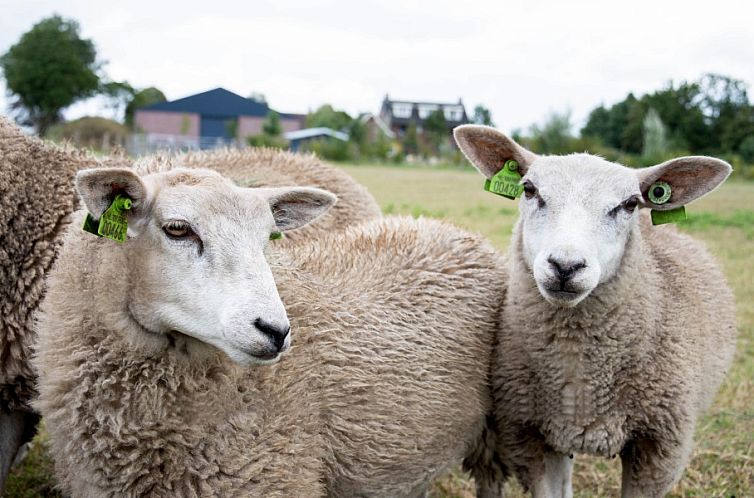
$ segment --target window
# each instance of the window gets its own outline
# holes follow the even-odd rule
[[[445,119],[448,121],[460,121],[463,116],[463,111],[461,107],[457,106],[445,106],[444,111]]]
[[[429,117],[432,113],[439,109],[439,105],[429,104],[419,104],[418,114],[420,119],[425,119]]]
[[[409,103],[393,103],[392,106],[392,113],[394,117],[399,118],[409,118],[411,117],[413,105]]]

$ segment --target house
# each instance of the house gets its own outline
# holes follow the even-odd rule
[[[145,135],[148,142],[157,142],[169,145],[174,144],[179,147],[192,148],[198,147],[205,148],[211,147],[215,144],[226,144],[233,140],[261,133],[263,122],[271,110],[265,101],[246,98],[222,88],[217,88],[204,92],[172,101],[154,104],[136,110],[134,122],[136,130]],[[281,125],[284,132],[298,130],[304,127],[305,115],[279,113]]]
[[[349,138],[348,134],[325,127],[317,127],[285,132],[282,137],[289,142],[289,150],[298,151],[306,144],[312,141],[333,140],[338,140],[343,142],[347,142]]]
[[[402,138],[411,126],[415,124],[418,134],[423,133],[423,124],[429,116],[438,110],[442,111],[449,134],[453,128],[470,122],[461,98],[455,103],[438,103],[400,100],[391,100],[387,94],[383,100],[379,116],[382,120],[397,137]]]
[[[368,143],[374,143],[383,139],[392,140],[396,139],[396,135],[380,116],[372,113],[363,113],[358,118],[364,127],[366,135],[366,139]]]

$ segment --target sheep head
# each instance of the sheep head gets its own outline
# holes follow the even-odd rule
[[[79,172],[76,178],[77,189],[92,217],[99,218],[118,194],[131,199],[132,205],[124,213],[128,226],[128,238],[122,245],[102,239],[106,250],[123,251],[117,261],[124,262],[123,274],[128,288],[118,296],[120,312],[143,333],[185,338],[213,346],[223,351],[235,362],[244,365],[272,363],[290,346],[289,322],[265,255],[272,234],[301,227],[327,211],[336,201],[335,196],[323,190],[299,187],[281,188],[240,188],[213,171],[177,169],[141,176],[129,169],[92,169]]]
[[[493,128],[466,124],[454,130],[455,139],[465,155],[486,178],[492,178],[510,158],[518,162],[524,193],[519,202],[520,215],[518,224],[523,262],[532,275],[541,294],[549,302],[556,306],[573,307],[585,299],[597,287],[613,278],[620,267],[626,247],[639,222],[639,208],[645,207],[657,210],[671,210],[684,205],[708,193],[724,181],[731,172],[730,165],[718,159],[699,156],[678,158],[646,169],[632,169],[587,153],[562,156],[543,156],[534,154]],[[653,190],[659,183],[670,186],[671,196],[660,203]]]

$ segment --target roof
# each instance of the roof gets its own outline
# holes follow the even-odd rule
[[[218,88],[169,102],[158,103],[141,108],[139,110],[148,110],[193,113],[223,118],[230,118],[240,116],[248,116],[265,117],[270,109],[266,103],[246,98],[222,88]]]
[[[367,123],[370,119],[374,121],[383,134],[389,138],[395,138],[395,134],[384,121],[380,116],[375,114],[369,113],[365,113],[360,116],[361,123]]]
[[[444,114],[446,125],[450,128],[469,122],[465,107],[461,99],[454,103],[447,102],[443,103],[437,102],[398,100],[392,100],[386,95],[383,100],[381,109],[379,115],[389,126],[398,125],[408,125],[412,123],[421,123],[433,112],[440,109]]]
[[[327,136],[335,138],[342,141],[348,141],[349,137],[348,134],[325,127],[318,127],[314,128],[310,128],[283,133],[283,137],[290,141],[304,139]]]

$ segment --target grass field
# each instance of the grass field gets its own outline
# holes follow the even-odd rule
[[[754,497],[754,184],[730,182],[710,196],[688,207],[690,220],[681,225],[683,229],[706,241],[712,251],[722,262],[737,299],[739,335],[738,350],[734,366],[709,414],[698,425],[696,451],[682,481],[673,492],[673,497]],[[501,250],[505,250],[516,215],[516,203],[483,191],[481,177],[474,171],[443,170],[373,166],[349,166],[343,168],[370,189],[387,214],[406,214],[447,219],[462,227],[484,234]],[[50,462],[44,453],[44,441],[37,441],[29,456],[13,473],[8,484],[6,497],[59,496],[51,489]],[[575,495],[581,497],[618,496],[620,461],[580,457],[576,461],[574,481]],[[438,498],[473,498],[473,486],[458,472],[453,472],[436,483],[431,496]],[[510,485],[508,497],[524,496],[515,485]]]

